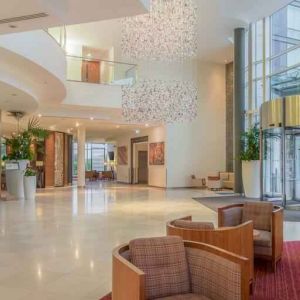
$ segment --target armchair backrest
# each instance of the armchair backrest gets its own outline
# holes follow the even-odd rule
[[[243,222],[249,221],[252,220],[254,229],[267,231],[271,231],[272,229],[272,221],[273,203],[269,202],[245,202],[243,209]]]
[[[131,262],[146,274],[145,279],[145,289],[146,299],[156,299],[181,294],[189,293],[190,291],[189,271],[186,256],[183,240],[179,237],[173,236],[168,237],[146,238],[137,239],[130,241],[129,245]]]

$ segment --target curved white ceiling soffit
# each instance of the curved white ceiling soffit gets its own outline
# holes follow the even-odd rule
[[[55,41],[45,33],[46,39],[38,40],[27,40],[26,44],[34,43],[39,44],[33,47],[19,45],[24,37],[17,36],[12,41],[5,44],[5,40],[9,38],[8,36],[0,36],[0,82],[7,84],[31,96],[37,102],[34,107],[30,101],[25,103],[22,107],[16,106],[15,110],[22,110],[28,112],[33,112],[42,104],[58,104],[62,102],[66,95],[65,78],[66,66],[65,57],[63,51],[56,45]],[[0,99],[0,108],[5,110],[5,104]],[[23,33],[19,35],[25,35],[28,33]],[[55,49],[53,52],[49,47]],[[27,101],[29,98],[23,98]]]

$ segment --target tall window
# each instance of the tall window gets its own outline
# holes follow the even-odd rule
[[[86,171],[90,171],[94,170],[99,171],[105,171],[106,169],[105,163],[107,158],[107,144],[90,143],[86,143],[85,146],[85,167]],[[78,147],[77,143],[73,143],[73,175],[77,176],[77,169],[78,151]]]
[[[251,24],[246,36],[247,42],[247,62],[245,67],[246,77],[245,89],[246,97],[245,101],[246,127],[250,126],[259,121],[259,110],[262,103],[280,97],[296,94],[300,94],[300,0],[296,0],[287,6],[276,12],[271,16],[257,22]]]

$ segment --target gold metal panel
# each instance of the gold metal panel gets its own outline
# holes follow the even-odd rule
[[[269,101],[262,104],[261,109],[261,125],[263,130],[265,129],[272,128],[281,127],[282,123],[282,103],[283,103],[282,99],[275,99],[270,101]]]
[[[300,96],[298,95],[294,95],[296,96],[292,96],[286,97],[286,126],[289,127],[293,127],[300,126]]]

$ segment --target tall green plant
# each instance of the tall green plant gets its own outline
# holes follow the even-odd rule
[[[32,145],[39,144],[43,143],[44,139],[48,137],[48,131],[40,126],[39,119],[33,117],[29,120],[27,125],[27,129],[20,132],[16,135],[13,135],[9,138],[5,138],[4,144],[9,147],[10,151],[6,156],[3,156],[3,160],[33,160],[34,152],[33,154]]]
[[[244,133],[243,134],[241,139],[242,149],[240,157],[242,161],[246,161],[259,160],[260,155],[260,146],[259,148],[260,142],[259,143],[260,138],[260,134],[259,129],[257,125],[255,125],[246,132]]]

